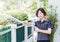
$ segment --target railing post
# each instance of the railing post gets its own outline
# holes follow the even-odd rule
[[[16,42],[16,26],[17,28],[16,24],[12,24],[11,27],[11,42]]]
[[[27,42],[28,36],[27,26],[25,26],[25,38],[24,42]]]

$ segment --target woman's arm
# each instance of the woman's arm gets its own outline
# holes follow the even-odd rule
[[[24,22],[24,25],[30,26],[34,26],[36,27],[36,30],[38,32],[44,33],[47,34],[51,34],[51,30],[52,32],[51,28],[48,28],[48,30],[42,30],[37,27],[35,25],[34,23],[28,22]]]
[[[36,31],[39,32],[47,34],[51,34],[52,29],[50,28],[47,29],[49,30],[43,30],[36,28]]]
[[[30,26],[34,26],[35,24],[31,22],[24,22],[24,25]]]

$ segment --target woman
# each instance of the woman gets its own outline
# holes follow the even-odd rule
[[[50,21],[49,20],[45,18],[46,14],[45,10],[43,8],[39,8],[36,12],[36,15],[39,19],[39,21],[36,21],[35,24],[29,23],[26,22],[25,24],[27,25],[34,26],[34,24],[37,29],[36,30],[38,33],[37,42],[50,42],[49,35],[50,33],[51,35],[51,30],[52,26]]]

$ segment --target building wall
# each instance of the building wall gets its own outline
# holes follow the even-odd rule
[[[58,25],[55,33],[54,36],[53,42],[60,42],[60,0],[49,0],[49,5],[53,5],[54,7],[57,6],[57,10],[56,10],[58,15],[57,18],[58,21],[57,24]]]

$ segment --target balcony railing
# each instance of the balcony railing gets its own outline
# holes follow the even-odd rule
[[[33,42],[33,34],[32,36],[34,29],[34,28],[26,26],[25,26],[21,23],[19,24],[12,24],[0,30],[0,42]]]

